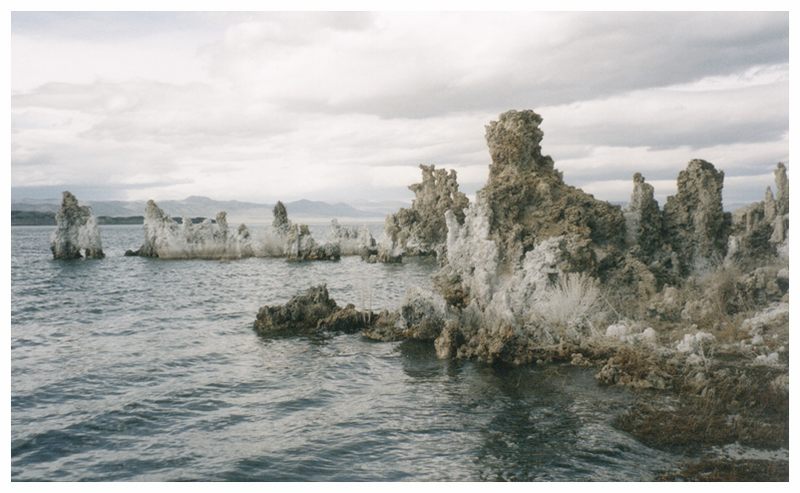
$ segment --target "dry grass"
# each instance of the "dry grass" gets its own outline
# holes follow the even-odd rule
[[[713,459],[704,459],[699,461],[686,464],[680,471],[665,473],[656,478],[660,481],[704,481],[727,482],[785,482],[789,480],[789,461]]]
[[[614,421],[617,427],[632,434],[644,443],[655,448],[669,449],[678,448],[698,451],[708,446],[721,445],[737,442],[743,445],[769,449],[788,447],[789,433],[789,416],[788,393],[776,388],[771,383],[786,370],[777,368],[744,366],[734,362],[708,370],[705,381],[699,386],[690,371],[674,376],[674,393],[670,398],[650,394],[641,396],[629,410]]]

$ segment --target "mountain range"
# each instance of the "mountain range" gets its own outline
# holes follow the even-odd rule
[[[160,208],[173,217],[206,217],[213,218],[219,211],[226,211],[230,222],[245,222],[249,224],[271,223],[274,204],[265,204],[237,201],[220,201],[200,196],[191,196],[181,200],[166,200],[157,202]],[[290,218],[301,219],[306,222],[326,222],[334,218],[352,221],[356,220],[369,222],[382,221],[386,215],[410,204],[399,202],[378,202],[364,203],[364,208],[357,208],[345,203],[332,203],[302,199],[284,203]],[[79,201],[83,205],[89,205],[96,216],[123,217],[144,215],[146,201]],[[11,211],[56,212],[60,205],[60,199],[21,199],[11,203]]]

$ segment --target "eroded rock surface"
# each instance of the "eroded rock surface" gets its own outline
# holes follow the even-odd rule
[[[687,274],[692,271],[707,270],[719,265],[725,257],[730,226],[730,216],[724,213],[722,206],[722,191],[725,172],[716,170],[713,164],[703,160],[695,159],[678,175],[677,194],[668,198],[664,208],[665,229],[672,248],[678,255],[682,274]]]
[[[290,226],[286,239],[284,254],[288,260],[293,261],[330,260],[336,261],[341,257],[339,245],[335,243],[330,243],[318,244],[313,238],[307,225],[301,225],[295,224]]]
[[[336,219],[333,219],[328,234],[328,243],[339,244],[340,254],[344,256],[351,255],[361,256],[364,259],[377,252],[377,243],[366,226],[360,228],[340,225]]]
[[[264,336],[278,336],[319,335],[325,333],[355,333],[372,329],[379,330],[381,326],[394,324],[394,317],[385,312],[358,311],[352,303],[342,308],[331,298],[326,285],[319,285],[310,288],[303,293],[296,295],[283,305],[265,305],[259,309],[254,326],[256,332]]]
[[[295,296],[285,304],[273,306],[263,306],[258,312],[254,327],[257,332],[264,335],[281,335],[304,334],[316,332],[319,323],[341,309],[332,298],[330,298],[326,285],[321,285],[310,288],[305,292]]]
[[[779,162],[775,171],[775,181],[778,192],[778,199],[773,196],[771,187],[767,187],[764,200],[747,205],[735,211],[732,215],[732,231],[728,240],[726,262],[736,264],[745,267],[751,267],[761,264],[778,255],[788,258],[788,212],[780,212],[788,209],[788,183],[785,166]]]
[[[561,336],[577,337],[583,330],[587,308],[594,304],[595,278],[605,274],[614,259],[620,258],[625,242],[625,221],[621,208],[598,200],[578,189],[565,184],[552,159],[541,152],[541,117],[532,111],[509,111],[486,127],[486,136],[492,160],[488,184],[477,193],[476,201],[467,208],[464,219],[460,220],[451,212],[446,213],[447,236],[447,262],[434,278],[439,292],[455,310],[453,319],[437,344],[443,353],[492,361],[501,360],[520,362],[530,360],[531,348],[552,342]],[[562,307],[557,306],[559,296],[573,297]],[[569,273],[584,273],[578,279]]]
[[[385,227],[385,237],[380,246],[376,260],[383,262],[397,261],[402,255],[416,256],[434,254],[441,258],[445,252],[446,237],[445,212],[451,211],[459,221],[463,221],[464,211],[469,202],[465,194],[459,191],[455,170],[436,169],[434,165],[419,165],[422,172],[422,181],[408,187],[415,195],[411,208],[403,208],[386,218]]]
[[[662,214],[657,201],[654,198],[654,190],[652,185],[648,184],[640,173],[636,173],[633,178],[634,186],[629,203],[624,212],[626,227],[626,246],[631,249],[635,256],[648,262],[663,248],[664,240]]]
[[[159,207],[153,200],[149,200],[145,209],[144,232],[144,244],[135,251],[127,250],[125,256],[155,257],[165,259],[225,259],[244,258],[254,256],[255,250],[249,230],[242,224],[234,232],[229,229],[226,212],[218,213],[214,222],[208,219],[198,224],[194,224],[188,218],[184,218],[180,224],[175,221]]]
[[[57,229],[51,234],[51,249],[54,259],[78,259],[83,257],[90,258],[101,258],[105,256],[102,247],[102,242],[96,220],[89,207],[79,205],[78,201],[72,193],[65,191],[62,196],[62,204],[56,214],[56,221]]]

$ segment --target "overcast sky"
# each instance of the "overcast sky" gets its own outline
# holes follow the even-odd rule
[[[486,182],[489,161],[483,126],[507,109],[534,109],[543,116],[543,152],[551,155],[567,181],[605,200],[628,201],[633,173],[639,170],[655,187],[659,202],[674,192],[677,173],[693,158],[707,159],[726,172],[724,199],[728,208],[762,198],[777,161],[789,162],[789,21],[787,13],[502,13],[431,14],[335,13],[12,13],[11,198],[59,196],[62,189],[72,189],[81,200],[178,199],[193,195],[261,202],[304,198],[330,201],[411,200],[407,185],[419,180],[419,162],[457,169],[462,190],[471,194]]]

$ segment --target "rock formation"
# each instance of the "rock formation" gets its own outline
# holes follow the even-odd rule
[[[144,243],[137,251],[127,250],[125,256],[157,257],[164,259],[227,259],[251,257],[255,254],[250,233],[245,225],[240,225],[236,231],[230,231],[225,211],[218,213],[214,222],[208,219],[199,224],[194,224],[186,217],[178,224],[151,200],[146,204],[144,227]]]
[[[444,213],[451,210],[457,220],[463,221],[465,209],[468,205],[468,198],[458,189],[457,176],[455,170],[436,169],[434,165],[419,165],[422,172],[422,182],[408,186],[415,195],[411,208],[401,208],[398,212],[387,217],[385,224],[385,236],[380,246],[377,256],[378,261],[386,262],[397,261],[401,255],[413,256],[434,254],[441,258],[445,252],[446,232]]]
[[[561,173],[555,170],[552,158],[541,154],[540,143],[544,134],[539,127],[543,119],[533,111],[508,111],[487,126],[486,137],[492,159],[488,184],[478,193],[484,198],[489,211],[490,236],[498,244],[500,257],[510,264],[517,262],[541,240],[561,235],[573,237],[591,251],[592,261],[598,261],[596,248],[622,247],[624,243],[624,219],[620,208],[598,200],[578,189],[564,184]]]
[[[272,223],[273,229],[277,235],[284,236],[288,235],[291,225],[286,208],[282,202],[278,201],[273,209],[273,221]]]
[[[104,258],[101,239],[96,221],[89,207],[79,205],[78,201],[72,193],[64,191],[61,206],[55,216],[57,228],[51,235],[51,249],[54,259],[76,259],[84,257],[91,258]]]
[[[434,279],[437,288],[450,305],[457,308],[458,325],[451,324],[445,336],[450,341],[464,341],[458,349],[440,342],[437,346],[447,352],[491,361],[498,358],[519,361],[525,351],[519,349],[549,339],[548,334],[567,330],[560,316],[571,317],[566,313],[548,316],[544,307],[554,306],[560,283],[569,279],[568,272],[586,273],[579,281],[570,281],[562,287],[575,293],[561,293],[576,296],[569,309],[581,314],[595,283],[592,277],[604,275],[611,259],[619,257],[625,241],[625,220],[620,208],[598,200],[564,183],[551,158],[541,153],[541,117],[532,111],[509,111],[487,127],[486,136],[492,158],[489,181],[466,211],[463,225],[451,211],[447,213],[447,262]]]
[[[778,163],[774,173],[776,185],[776,211],[778,215],[784,215],[789,213],[789,184],[784,163]]]
[[[294,224],[290,226],[286,239],[284,253],[287,259],[293,261],[324,260],[340,260],[340,255],[339,245],[335,243],[331,243],[317,244],[310,232],[308,225],[302,225]]]
[[[253,328],[259,335],[266,336],[315,335],[327,332],[354,333],[384,324],[393,322],[393,318],[386,313],[376,314],[369,311],[357,311],[354,305],[350,304],[342,308],[331,298],[325,285],[318,285],[310,288],[303,293],[295,296],[283,305],[266,305],[260,308]]]
[[[287,211],[283,203],[279,200],[273,208],[272,229],[264,236],[262,245],[256,249],[261,256],[274,257],[284,257],[291,261],[330,260],[340,260],[341,252],[338,242],[327,242],[319,245],[312,235],[307,225],[301,224],[295,224],[289,219]]]
[[[626,245],[636,257],[646,262],[652,260],[656,253],[662,248],[664,241],[662,215],[658,203],[654,198],[654,190],[652,185],[648,184],[640,173],[635,173],[633,180],[634,185],[630,201],[624,212],[626,227],[626,234],[625,239]]]
[[[565,184],[550,158],[541,153],[541,117],[532,111],[510,111],[488,126],[486,136],[492,158],[489,180],[460,217],[451,209],[443,211],[447,232],[441,268],[434,276],[435,293],[412,290],[398,311],[377,314],[339,307],[318,287],[280,307],[263,307],[255,324],[260,333],[314,334],[327,331],[360,332],[366,337],[384,341],[408,339],[431,341],[440,358],[467,358],[518,365],[556,361],[596,368],[595,378],[604,385],[623,385],[651,391],[637,395],[634,406],[617,420],[618,427],[655,446],[707,446],[735,443],[761,448],[787,448],[789,435],[788,372],[789,350],[788,181],[783,164],[776,169],[776,196],[769,187],[763,201],[729,214],[723,213],[721,196],[724,174],[706,161],[694,160],[678,175],[678,190],[660,211],[651,186],[637,172],[630,203],[624,211]],[[410,212],[399,212],[388,225],[414,224],[394,230],[395,245],[418,245],[407,232],[420,225]]]
[[[668,198],[664,208],[665,231],[674,252],[678,254],[682,274],[707,270],[721,263],[725,256],[727,247],[727,240],[730,230],[730,216],[722,211],[722,192],[724,177],[724,172],[716,170],[713,164],[696,158],[688,164],[687,168],[679,173],[677,194]]]
[[[751,267],[779,254],[788,258],[788,183],[785,166],[780,162],[775,169],[775,179],[778,198],[773,197],[771,186],[766,188],[764,200],[747,205],[735,211],[732,215],[732,231],[728,239],[726,263],[735,263],[742,266]]]
[[[421,253],[432,247],[443,261],[434,278],[435,293],[411,291],[399,311],[378,315],[333,307],[318,317],[286,316],[316,330],[327,325],[320,321],[338,313],[329,326],[360,327],[364,336],[379,340],[415,339],[433,341],[438,355],[521,364],[556,356],[572,361],[587,361],[586,342],[601,339],[607,344],[659,344],[659,332],[634,320],[652,319],[655,323],[689,324],[688,330],[716,330],[723,325],[719,318],[739,313],[745,307],[788,302],[788,270],[782,265],[726,271],[724,263],[732,217],[722,211],[721,192],[724,174],[706,161],[694,160],[679,174],[677,192],[660,211],[653,189],[640,174],[634,174],[631,201],[624,211],[566,184],[550,157],[541,153],[541,117],[532,111],[509,111],[485,128],[492,161],[488,182],[468,207],[454,208],[455,176],[423,166],[423,183],[412,187],[418,197],[411,209],[403,209],[386,221],[393,245]],[[733,215],[738,248],[751,256],[758,245],[773,245],[773,237],[785,234],[788,183],[783,165],[776,172],[777,199],[768,191],[765,200]],[[613,382],[628,381],[624,361],[616,359]],[[442,247],[433,246],[442,239],[433,210],[442,212],[447,233]],[[450,183],[450,195],[437,195],[441,183]],[[335,236],[350,238],[351,232],[335,229]],[[583,348],[586,353],[572,355],[565,348]],[[660,377],[646,384],[660,388]],[[627,327],[625,337],[619,337],[619,326]],[[312,306],[320,303],[315,299],[306,301]]]
[[[377,244],[369,230],[366,226],[359,228],[340,225],[336,219],[333,219],[328,233],[328,243],[338,244],[342,256],[356,255],[365,258],[377,251]]]
[[[275,306],[263,306],[258,312],[254,327],[257,332],[263,335],[274,335],[308,333],[316,330],[318,323],[340,309],[330,297],[326,285],[309,288],[305,293],[295,296],[287,304]]]

